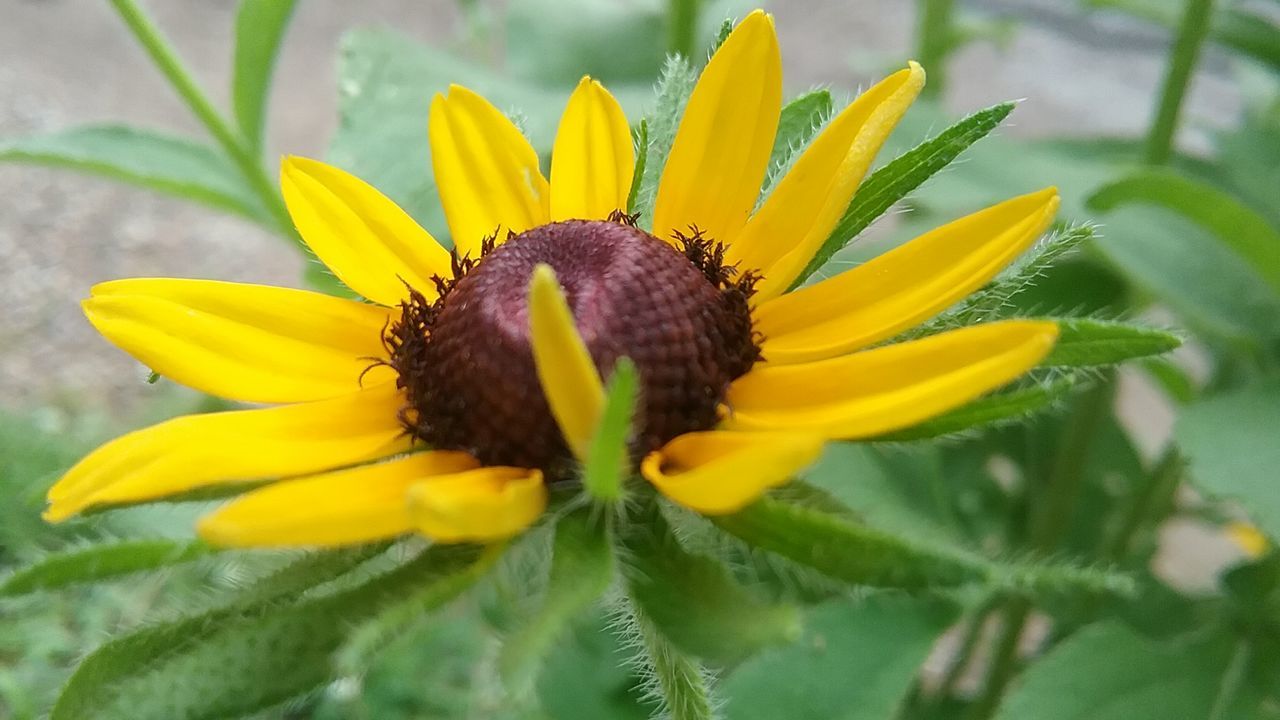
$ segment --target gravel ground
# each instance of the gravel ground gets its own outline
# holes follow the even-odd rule
[[[108,408],[118,416],[128,415],[148,393],[140,367],[95,335],[76,305],[93,283],[117,277],[147,275],[195,276],[289,285],[299,281],[299,260],[293,252],[255,227],[197,206],[69,172],[11,164],[0,166],[0,359],[0,408]],[[1047,0],[983,0],[963,5],[994,18],[1019,18],[1023,23],[1007,47],[978,44],[959,52],[952,66],[947,105],[958,112],[1013,97],[1027,97],[1009,134],[1138,132],[1145,124],[1162,68],[1162,36],[1118,18],[1081,19],[1070,14],[1072,4]],[[200,129],[124,31],[105,3],[76,0],[0,0],[0,137],[44,132],[93,121],[120,121],[198,135]],[[344,29],[369,24],[392,26],[430,43],[449,38],[458,21],[453,2],[412,0],[307,0],[300,4],[278,67],[270,132],[271,151],[321,156],[336,121],[334,49]],[[791,90],[824,83],[839,88],[865,87],[885,66],[910,56],[914,4],[900,0],[822,2],[774,3]],[[218,102],[225,102],[234,1],[228,0],[152,0],[156,18]],[[1231,121],[1239,106],[1220,60],[1210,59],[1188,102],[1189,144],[1201,144],[1198,129]]]

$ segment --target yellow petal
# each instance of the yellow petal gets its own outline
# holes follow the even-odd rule
[[[755,328],[766,338],[761,350],[769,363],[795,363],[831,357],[884,340],[933,316],[981,287],[1040,236],[1052,220],[1059,204],[1056,189],[1050,188],[1015,198],[943,226],[845,273],[758,305],[754,312]]]
[[[924,338],[812,363],[759,367],[731,384],[725,401],[730,413],[724,422],[726,428],[749,430],[785,430],[816,433],[829,438],[863,438],[907,427],[953,408],[1005,384],[1037,364],[1049,352],[1057,338],[1057,324],[1049,322],[1006,321],[968,327]]]
[[[925,82],[924,72],[918,64],[912,62],[909,67],[890,76],[865,92],[828,124],[782,179],[728,250],[728,260],[741,268],[763,270],[763,278],[757,286],[758,301],[784,293],[833,230],[884,142],[919,93]]]
[[[396,415],[404,400],[391,382],[328,400],[269,408],[184,416],[122,436],[99,447],[69,470],[49,491],[50,504],[44,518],[58,522],[94,505],[129,503],[158,499],[205,487],[323,471],[405,451],[411,446]]]
[[[529,287],[529,302],[530,340],[539,380],[551,411],[569,447],[580,460],[585,460],[604,405],[604,392],[602,382],[586,346],[577,330],[574,318],[552,269],[543,263],[535,268]]]
[[[385,308],[299,290],[224,282],[157,278],[120,280],[96,285],[82,307],[91,323],[108,339],[158,373],[190,387],[222,397],[249,402],[296,402],[332,397],[358,390],[361,373],[369,386],[394,378],[388,367],[371,367],[372,359],[385,355],[380,336],[389,316]]]
[[[497,242],[503,241],[508,231],[517,233],[548,222],[550,195],[547,182],[540,172],[537,154],[519,129],[488,101],[468,89],[455,85],[450,87],[447,97],[437,94],[430,105],[429,134],[435,179],[456,248],[461,253],[477,257],[483,239],[497,233]]]
[[[730,513],[740,509],[761,496],[769,489],[787,482],[799,471],[814,461],[822,450],[823,440],[819,436],[789,433],[708,431],[688,433],[677,437],[659,450],[649,454],[642,462],[641,470],[645,478],[671,500],[704,514],[713,515]]]
[[[686,233],[693,224],[710,238],[726,244],[732,242],[746,222],[754,206],[767,169],[781,109],[781,61],[772,18],[758,9],[749,15],[732,32],[706,66],[689,99],[661,177],[654,208],[654,236],[671,242],[674,231]]]
[[[1251,559],[1257,559],[1266,553],[1270,546],[1269,539],[1255,526],[1245,521],[1231,521],[1226,527],[1226,535]]]
[[[409,492],[409,511],[415,529],[440,542],[484,542],[511,537],[535,522],[546,507],[547,495],[541,471],[511,467],[486,467],[474,470],[430,478],[414,485]]]
[[[393,306],[405,297],[405,283],[434,298],[433,275],[451,276],[451,260],[448,252],[395,203],[359,178],[320,161],[288,156],[281,165],[281,187],[286,205],[299,232],[318,258],[348,286],[371,301]]]
[[[560,122],[552,154],[550,220],[583,219],[598,220],[607,218],[614,210],[625,211],[634,169],[634,150],[626,118],[618,102],[599,82],[584,77],[570,98]]]
[[[421,452],[395,460],[293,480],[282,481],[244,494],[201,519],[198,525],[198,534],[211,544],[227,547],[330,547],[371,542],[390,538],[412,531],[408,497],[409,488],[431,476],[456,473],[477,468],[478,461],[466,453],[449,451]]]

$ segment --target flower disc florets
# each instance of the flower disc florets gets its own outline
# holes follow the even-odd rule
[[[540,468],[553,477],[564,475],[571,457],[540,388],[531,348],[527,287],[536,265],[547,264],[556,272],[584,343],[604,378],[620,357],[629,357],[639,370],[640,386],[632,450],[638,457],[682,433],[714,426],[718,406],[730,382],[745,373],[760,356],[752,331],[748,303],[754,279],[724,265],[722,249],[696,232],[678,238],[681,251],[635,227],[626,216],[616,215],[613,221],[565,221],[544,225],[511,237],[477,261],[456,261],[455,279],[437,281],[441,297],[430,303],[416,291],[401,307],[402,315],[386,332],[391,361],[409,401],[401,417],[408,431],[433,447],[468,450],[484,463]]]

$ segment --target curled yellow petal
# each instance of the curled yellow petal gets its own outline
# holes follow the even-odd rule
[[[769,363],[796,363],[836,356],[884,340],[940,312],[981,287],[1036,240],[1052,221],[1059,204],[1056,188],[1050,188],[1014,198],[934,230],[842,274],[758,305],[754,312],[755,328],[766,338],[761,350]]]
[[[560,122],[552,153],[550,189],[550,217],[552,221],[571,219],[603,220],[616,210],[625,211],[635,163],[633,146],[626,118],[616,99],[597,81],[584,77],[571,96]]]
[[[814,461],[821,452],[823,441],[819,436],[781,432],[747,432],[707,431],[689,433],[679,436],[644,458],[640,469],[646,479],[671,500],[704,514],[715,515],[737,511],[762,495],[769,489],[787,482],[799,471]]]
[[[529,287],[530,340],[539,380],[551,411],[569,447],[580,460],[586,459],[604,404],[604,391],[602,381],[586,346],[577,330],[574,318],[554,273],[549,266],[542,264],[535,268]]]
[[[114,281],[96,285],[82,307],[88,319],[101,334],[154,371],[177,382],[216,396],[250,402],[299,402],[337,396],[359,390],[361,375],[370,386],[393,378],[388,367],[372,366],[373,359],[385,355],[380,336],[389,316],[385,308],[300,290],[214,281],[152,278]]]
[[[757,286],[757,299],[762,300],[785,292],[835,227],[884,142],[924,86],[925,73],[917,63],[911,63],[909,67],[888,77],[861,95],[826,126],[782,179],[728,250],[728,260],[744,269],[763,270],[763,278]]]
[[[155,500],[205,487],[312,473],[392,455],[407,450],[411,444],[396,416],[404,400],[392,382],[335,398],[278,407],[184,416],[127,434],[99,447],[70,469],[49,491],[45,520],[59,522],[89,507]]]
[[[451,451],[430,451],[393,460],[325,474],[278,482],[242,495],[202,518],[197,527],[200,537],[214,545],[226,547],[334,547],[388,539],[411,531],[414,527],[409,514],[409,488],[431,476],[455,473],[478,468],[478,461],[466,453]]]
[[[414,485],[409,492],[409,512],[415,528],[420,532],[440,542],[486,542],[511,537],[535,522],[546,507],[547,493],[541,472],[537,470],[509,467],[486,467],[478,469],[430,478]]]
[[[1059,333],[1055,322],[1003,321],[970,327],[831,359],[794,365],[766,365],[750,371],[731,385],[725,400],[729,413],[723,424],[728,429],[809,432],[829,438],[850,439],[868,437],[907,427],[951,409],[1007,383],[1034,366],[1050,351]]]
[[[405,295],[405,283],[430,296],[434,294],[433,274],[447,277],[452,273],[450,256],[433,237],[392,201],[360,179],[335,167],[319,161],[298,157],[286,157],[281,165],[281,187],[285,202],[297,229],[316,256],[348,286],[370,300],[385,305],[396,305]]]
[[[453,85],[445,96],[437,94],[432,100],[428,127],[435,179],[455,245],[459,252],[477,258],[483,239],[497,233],[497,242],[503,241],[508,231],[519,233],[548,221],[550,193],[547,182],[540,172],[537,154],[519,129],[495,107],[479,95],[461,86]]]
[[[689,99],[661,177],[654,207],[654,236],[670,242],[674,232],[688,233],[693,224],[710,238],[727,244],[733,241],[746,222],[754,206],[767,169],[781,109],[782,75],[781,60],[772,18],[758,9],[746,17],[728,36],[703,71]]]

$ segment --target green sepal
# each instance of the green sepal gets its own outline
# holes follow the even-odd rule
[[[212,554],[218,551],[200,541],[155,540],[134,540],[99,544],[49,555],[30,565],[18,570],[0,583],[0,596],[13,596],[71,585],[119,578],[137,572],[186,563]]]
[[[686,104],[696,82],[698,75],[688,61],[678,56],[671,56],[667,61],[657,85],[653,111],[645,120],[648,132],[648,146],[645,165],[638,187],[632,186],[635,197],[631,211],[641,213],[641,227],[652,229],[652,215],[659,182],[672,146]]]
[[[637,396],[638,375],[635,365],[628,358],[622,358],[615,365],[606,390],[604,410],[591,443],[587,459],[583,468],[583,489],[594,499],[603,503],[612,503],[622,499],[628,461],[628,442]]]
[[[732,665],[762,647],[794,639],[799,630],[799,614],[792,605],[765,603],[735,582],[726,567],[711,557],[691,553],[682,546],[655,505],[643,509],[622,538],[627,563],[624,571],[630,595],[640,612],[652,621],[657,629],[681,650],[717,665]]]
[[[790,101],[782,109],[768,166],[769,172],[762,194],[766,196],[770,190],[802,153],[804,149],[817,134],[824,122],[832,116],[834,105],[830,92],[823,88],[803,94]]]
[[[850,241],[899,201],[953,161],[970,146],[994,130],[1015,107],[1015,103],[1007,102],[977,112],[961,120],[935,137],[920,144],[876,171],[861,185],[835,228],[794,283],[793,288],[801,285]]]
[[[1181,339],[1176,335],[1166,331],[1122,323],[1084,318],[1054,318],[1059,327],[1059,337],[1053,349],[1040,365],[1051,367],[1079,367],[1117,364],[1127,360],[1158,355],[1174,350],[1181,345]]]
[[[614,557],[606,522],[592,508],[582,507],[560,518],[556,525],[548,584],[541,606],[534,616],[504,644],[499,660],[499,669],[508,689],[518,694],[525,691],[536,677],[543,660],[553,642],[565,632],[571,623],[586,613],[594,602],[610,587],[615,573]]]

